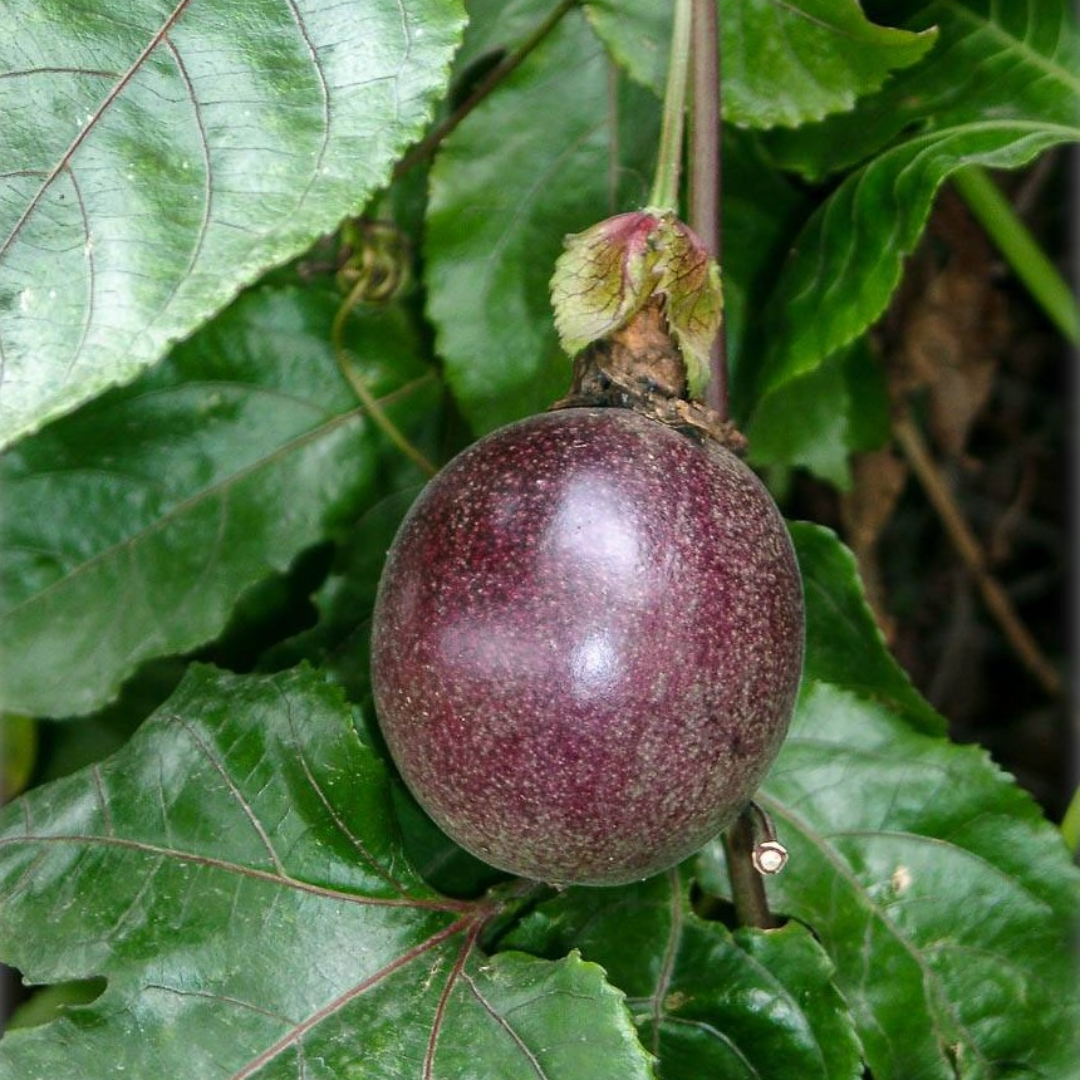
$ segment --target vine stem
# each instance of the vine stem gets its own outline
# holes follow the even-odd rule
[[[1080,346],[1080,310],[1067,283],[1033,237],[1009,201],[985,170],[977,166],[967,166],[954,174],[953,183],[970,209],[1044,313],[1073,346]]]
[[[978,587],[986,605],[1019,658],[1049,696],[1060,697],[1063,692],[1062,681],[1056,669],[1043,654],[1036,641],[1018,615],[1007,593],[988,569],[986,555],[966,521],[947,485],[942,478],[918,427],[906,409],[893,418],[893,433],[905,456],[941,521],[952,543]]]
[[[650,207],[660,210],[670,210],[678,215],[679,203],[679,183],[681,171],[687,90],[692,36],[692,0],[675,0],[673,27],[659,147],[654,182],[650,198]]]
[[[367,282],[362,278],[356,282],[335,313],[331,329],[331,342],[337,364],[342,374],[373,421],[398,449],[429,477],[434,476],[438,469],[401,431],[385,411],[356,368],[343,341],[344,327],[349,315],[358,302]]]
[[[722,165],[721,132],[722,98],[720,25],[717,0],[693,0],[692,38],[692,96],[689,181],[690,203],[689,223],[718,264],[722,264]],[[710,376],[706,391],[706,404],[716,412],[723,422],[729,417],[727,357],[725,328],[722,324],[710,352]]]

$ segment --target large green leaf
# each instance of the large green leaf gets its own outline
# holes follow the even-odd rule
[[[522,43],[555,9],[557,0],[465,0],[469,20],[461,47],[455,57],[455,70],[464,75],[478,60],[489,63]]]
[[[975,118],[1044,116],[1075,124],[1080,111],[1080,57],[1074,11],[1063,0],[1011,0],[1008,4],[986,0],[934,0],[914,13],[904,12],[914,28],[938,27],[940,35],[937,45],[921,65],[897,74],[876,94],[862,98],[854,110],[795,130],[769,133],[768,147],[776,164],[814,180],[855,165],[906,132],[912,134],[961,125]]]
[[[217,636],[243,591],[271,573],[284,571],[303,548],[325,538],[330,527],[380,492],[386,482],[386,444],[369,423],[334,363],[327,337],[337,298],[314,290],[264,288],[244,297],[205,330],[175,351],[170,360],[127,387],[116,389],[9,450],[0,467],[0,700],[3,707],[47,716],[86,713],[109,699],[141,660],[191,649]],[[415,430],[438,400],[439,386],[419,359],[403,318],[392,310],[357,321],[352,345],[373,393],[393,396],[392,413]]]
[[[756,465],[804,466],[817,476],[846,491],[851,485],[850,454],[880,447],[890,441],[890,403],[884,370],[871,354],[864,337],[837,353],[811,372],[792,381],[762,401],[747,430],[749,460]]]
[[[1078,37],[1072,25],[1063,25],[1063,3],[1020,5],[1029,17],[1007,5],[995,5],[984,18],[954,1],[934,6],[944,27],[941,63],[928,77],[932,88],[947,79],[951,92],[935,97],[936,111],[910,136],[876,156],[839,185],[793,242],[791,256],[764,314],[774,333],[756,384],[762,394],[775,392],[798,377],[811,373],[866,330],[884,310],[901,277],[902,261],[919,239],[938,188],[955,171],[970,164],[1012,169],[1026,164],[1050,147],[1080,138]],[[908,95],[920,95],[919,82],[905,84]]]
[[[171,342],[190,333],[269,267],[292,257],[362,204],[387,180],[393,160],[421,131],[435,97],[445,89],[449,62],[464,20],[457,0],[299,0],[271,5],[259,0],[184,0],[174,5],[142,0],[124,5],[122,19],[110,0],[12,0],[4,6],[0,36],[0,313],[0,446],[134,375],[163,356]]]
[[[834,961],[836,984],[851,1008],[874,1080],[1027,1076],[1057,1080],[1072,1075],[1078,1015],[1070,937],[1080,913],[1080,878],[1057,831],[1041,819],[1032,801],[979,750],[915,732],[896,713],[853,692],[811,680],[804,687],[792,731],[758,799],[772,814],[791,859],[785,871],[770,883],[770,896],[777,909],[810,925]],[[719,849],[703,860],[705,880],[716,890],[725,890]]]
[[[553,963],[509,952],[485,959],[476,938],[506,904],[496,898],[469,904],[443,899],[429,889],[403,859],[384,767],[358,734],[338,693],[312,672],[296,672],[270,678],[240,678],[196,668],[174,696],[115,758],[27,795],[0,815],[0,954],[34,982],[104,975],[108,985],[101,997],[42,1027],[10,1032],[0,1043],[0,1078],[14,1080],[46,1075],[63,1080],[119,1074],[195,1080],[364,1076],[458,1080],[464,1076],[568,1080],[644,1080],[652,1073],[619,993],[606,984],[601,969],[572,954]]]
[[[809,523],[794,522],[789,525],[803,580],[806,609],[807,641],[804,678],[852,690],[879,699],[904,715],[910,723],[930,734],[944,734],[944,721],[918,692],[890,652],[865,597],[854,556],[829,529]]]
[[[724,118],[736,124],[756,128],[799,125],[852,107],[858,98],[878,89],[893,71],[917,63],[932,46],[936,35],[932,29],[918,33],[874,25],[866,19],[856,0],[720,0],[720,24],[723,42]],[[666,75],[671,27],[671,5],[647,0],[590,0],[588,7],[597,29],[618,59],[640,81],[661,93]]]
[[[614,96],[606,56],[579,12],[571,12],[525,63],[445,141],[433,169],[426,249],[428,312],[437,329],[437,348],[445,360],[448,380],[467,418],[478,434],[545,407],[568,390],[571,362],[560,349],[553,328],[548,285],[565,234],[578,231],[613,212],[641,205],[647,196],[659,113],[658,102],[645,92],[623,84]]]
[[[604,967],[611,979],[624,990],[643,1041],[659,1059],[659,1075],[666,1080],[843,1080],[862,1076],[861,1054],[847,1007],[831,980],[833,966],[806,928],[793,924],[775,933],[743,929],[732,935],[724,926],[699,918],[691,908],[688,883],[676,870],[611,894],[606,890],[572,889],[541,905],[508,939],[509,944],[546,956],[561,956],[573,946]]]
[[[850,1008],[874,1080],[1027,1076],[1058,1080],[1072,1074],[1078,1017],[1070,936],[1080,914],[1080,877],[1057,830],[1043,820],[1033,802],[977,748],[950,744],[888,655],[866,609],[851,556],[824,529],[797,525],[792,529],[807,585],[808,635],[804,684],[792,729],[757,799],[772,815],[792,859],[768,887],[773,908],[810,926],[835,964],[834,982]],[[713,893],[728,893],[721,848],[713,844],[699,860],[701,879]]]
[[[1015,168],[1027,164],[1049,147],[1080,137],[1080,125],[1071,128],[1057,124],[990,120],[916,138],[884,153],[853,175],[829,198],[798,237],[765,315],[775,332],[758,378],[762,397],[815,370],[866,331],[884,311],[901,277],[903,258],[913,250],[923,230],[937,190],[950,174],[967,165],[978,164],[991,168]]]

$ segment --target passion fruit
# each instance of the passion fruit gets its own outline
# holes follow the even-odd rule
[[[519,876],[556,883],[617,884],[648,877],[688,857],[732,821],[760,785],[786,734],[800,679],[805,629],[801,585],[792,546],[774,501],[752,471],[724,447],[695,439],[628,408],[568,408],[528,418],[487,436],[462,453],[431,481],[411,509],[391,547],[379,589],[373,625],[373,685],[380,725],[400,774],[422,807],[451,838],[483,860]]]

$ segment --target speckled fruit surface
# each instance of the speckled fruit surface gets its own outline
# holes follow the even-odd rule
[[[404,780],[426,811],[459,844],[493,865],[523,876],[556,883],[617,884],[649,876],[692,854],[730,821],[762,781],[786,733],[801,673],[804,631],[801,583],[786,528],[769,494],[742,461],[720,447],[706,447],[631,410],[575,408],[535,416],[490,434],[454,459],[423,491],[396,535],[380,585],[373,626],[373,684],[382,731]]]

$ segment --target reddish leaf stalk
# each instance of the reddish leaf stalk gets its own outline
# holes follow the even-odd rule
[[[720,211],[722,194],[720,38],[717,0],[693,0],[693,44],[691,70],[692,104],[690,136],[689,223],[716,261],[722,266],[722,224]],[[722,324],[710,355],[710,377],[706,392],[706,403],[724,420],[728,420],[728,388],[726,339]]]

